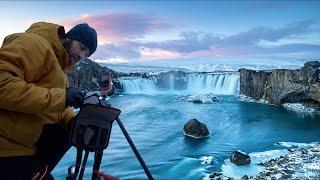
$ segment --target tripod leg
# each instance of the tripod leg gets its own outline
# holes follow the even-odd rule
[[[85,152],[84,158],[82,163],[80,172],[79,177],[79,178],[77,179],[82,180],[84,173],[87,161],[89,153],[89,152],[87,149]]]
[[[99,149],[95,151],[94,158],[94,163],[93,167],[92,180],[95,180],[97,178],[97,174],[99,171],[100,166],[103,154],[103,149]]]
[[[123,133],[132,149],[135,155],[143,168],[145,172],[148,177],[149,180],[153,180],[154,179],[151,173],[145,163],[135,146],[131,139],[129,135],[119,118],[116,119],[116,120]]]

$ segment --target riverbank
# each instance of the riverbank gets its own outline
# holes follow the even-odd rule
[[[320,177],[320,147],[319,143],[313,143],[309,144],[301,143],[296,143],[280,142],[275,145],[287,147],[287,149],[279,150],[275,150],[257,153],[249,153],[253,159],[253,163],[251,165],[243,166],[236,166],[227,162],[223,165],[222,172],[214,172],[204,178],[205,179],[215,180],[220,179],[242,179],[240,180],[251,179],[261,180],[270,179],[294,179],[298,180],[305,179],[314,179],[318,180]],[[252,175],[253,172],[257,175]]]

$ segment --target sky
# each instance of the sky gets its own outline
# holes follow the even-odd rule
[[[96,1],[92,0],[72,1],[0,1],[0,13],[2,21],[0,31],[0,40],[2,41],[6,35],[19,32],[23,32],[34,22],[45,21],[63,25],[67,31],[75,25],[81,23],[86,23],[95,28],[98,34],[98,49],[91,57],[95,61],[117,63],[132,62],[169,61],[196,61],[200,59],[205,59],[213,62],[217,59],[237,58],[241,61],[247,58],[260,59],[264,58],[277,59],[320,59],[320,1],[200,1],[183,0],[175,1],[166,1],[162,0],[154,1],[140,1],[136,0],[128,1]]]

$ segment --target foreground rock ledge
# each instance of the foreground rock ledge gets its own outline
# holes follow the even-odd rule
[[[206,125],[200,122],[196,119],[191,119],[185,124],[183,129],[184,133],[185,136],[197,139],[201,138],[205,138],[209,136],[209,132]]]
[[[241,179],[242,180],[252,179],[257,180],[264,180],[273,179],[278,180],[291,179],[295,180],[306,179],[311,179],[318,180],[320,177],[320,146],[317,142],[317,144],[313,144],[306,146],[298,148],[292,148],[288,149],[288,153],[284,156],[281,156],[263,163],[257,165],[264,166],[266,170],[260,172],[257,176],[253,176],[243,175]],[[227,180],[240,179],[226,176],[221,172],[212,172],[207,179],[214,180],[229,179]]]

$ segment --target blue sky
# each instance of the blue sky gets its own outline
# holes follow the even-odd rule
[[[1,41],[8,34],[23,31],[35,21],[47,21],[64,25],[67,31],[76,24],[86,22],[97,30],[99,37],[99,46],[96,53],[91,58],[107,62],[132,62],[166,60],[194,60],[203,58],[210,59],[229,57],[240,58],[297,58],[304,59],[319,58],[320,52],[320,2],[314,1],[189,1],[95,1],[88,1],[1,1],[0,12],[2,23],[0,34]]]

